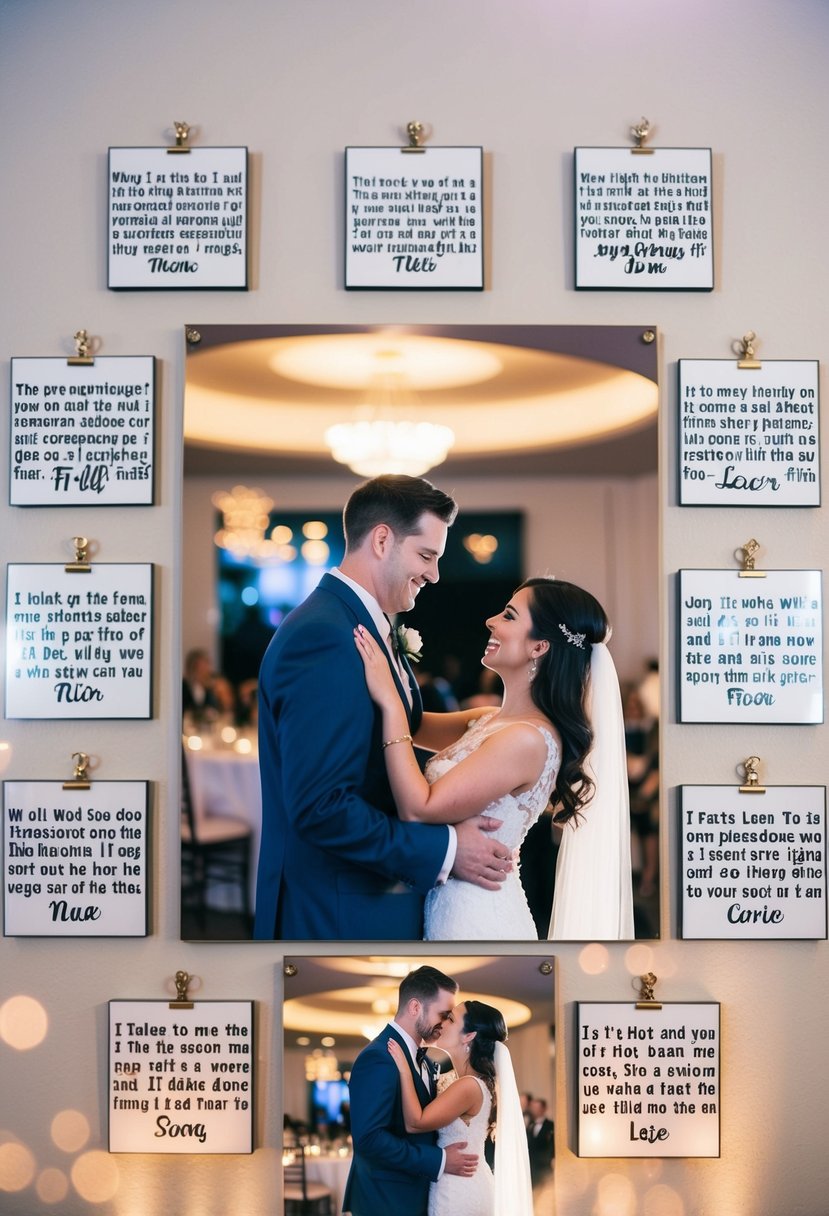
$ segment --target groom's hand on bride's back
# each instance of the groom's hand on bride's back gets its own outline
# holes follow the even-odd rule
[[[468,1142],[457,1142],[446,1146],[445,1150],[446,1158],[445,1173],[464,1176],[471,1176],[476,1172],[478,1161],[478,1154],[464,1152]]]
[[[488,835],[502,826],[502,821],[487,816],[479,815],[464,821],[456,826],[457,838],[457,850],[452,872],[453,876],[489,890],[498,890],[506,875],[513,868],[511,853],[504,844]]]

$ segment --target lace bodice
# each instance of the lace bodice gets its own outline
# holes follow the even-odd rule
[[[535,723],[529,723],[542,734],[547,744],[547,757],[540,776],[533,787],[517,795],[507,794],[488,805],[482,813],[503,820],[503,825],[493,834],[496,838],[513,849],[519,848],[527,833],[546,807],[555,781],[560,761],[559,747],[551,731]],[[462,737],[449,747],[430,758],[425,769],[426,780],[431,784],[478,749],[485,740],[498,730],[506,729],[508,724],[500,724],[494,711],[473,720]]]
[[[492,1099],[484,1081],[475,1077],[482,1090],[483,1099],[481,1109],[467,1121],[460,1116],[438,1132],[438,1143],[440,1147],[461,1141],[467,1141],[467,1151],[478,1154],[479,1160],[476,1173],[470,1178],[446,1174],[430,1187],[429,1216],[493,1216],[493,1177],[484,1155],[485,1141],[489,1122]]]
[[[425,940],[538,940],[539,935],[523,890],[516,856],[513,869],[496,892],[451,877],[428,894],[425,909]],[[559,747],[553,734],[543,727],[531,722],[547,742],[547,756],[540,776],[531,788],[517,795],[507,794],[490,803],[482,814],[501,820],[503,825],[492,834],[516,853],[527,833],[546,807],[554,785],[560,761]],[[495,731],[507,728],[498,722],[494,711],[473,721],[461,739],[429,760],[425,770],[426,779],[432,783],[471,754]]]

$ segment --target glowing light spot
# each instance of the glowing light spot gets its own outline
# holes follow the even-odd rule
[[[37,1179],[35,1187],[37,1193],[42,1202],[50,1204],[62,1202],[68,1192],[69,1186],[68,1179],[62,1171],[55,1168],[47,1168],[41,1172]]]
[[[117,1164],[108,1153],[98,1150],[92,1150],[78,1157],[71,1168],[71,1180],[78,1194],[88,1202],[99,1203],[105,1202],[113,1197],[118,1190],[120,1178]]]
[[[30,1184],[35,1174],[36,1164],[34,1156],[26,1146],[17,1142],[8,1142],[0,1146],[0,1189],[9,1192],[14,1192],[22,1190]]]
[[[628,949],[625,954],[625,965],[629,973],[634,976],[640,976],[654,970],[653,951],[650,946],[643,944],[636,944]]]
[[[255,587],[249,586],[242,589],[241,598],[243,603],[249,606],[255,605],[259,599],[259,592]]]
[[[0,773],[4,772],[11,760],[13,752],[11,743],[5,740],[0,740]]]
[[[601,1178],[598,1185],[598,1193],[595,1211],[597,1216],[635,1216],[636,1208],[636,1197],[634,1187],[629,1179],[620,1174],[609,1174]]]
[[[685,1206],[681,1196],[672,1188],[661,1183],[649,1189],[644,1196],[642,1211],[642,1216],[684,1216]]]
[[[328,527],[323,521],[309,521],[304,524],[302,528],[303,535],[309,540],[322,540],[328,535]]]
[[[85,1146],[89,1139],[90,1133],[90,1127],[87,1118],[79,1111],[68,1109],[58,1113],[52,1120],[51,1129],[52,1140],[58,1148],[67,1153],[77,1152]]]
[[[34,998],[22,994],[9,998],[0,1008],[0,1038],[10,1046],[18,1050],[28,1050],[39,1045],[48,1033],[48,1016],[43,1006]]]
[[[600,974],[608,968],[610,955],[607,948],[599,943],[592,943],[581,950],[579,957],[579,965],[586,974],[595,975]]]
[[[329,559],[330,551],[328,544],[322,540],[307,540],[302,545],[300,550],[303,558],[308,565],[323,565]]]

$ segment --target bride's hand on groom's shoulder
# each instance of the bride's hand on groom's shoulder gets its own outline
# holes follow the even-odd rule
[[[393,702],[398,696],[388,662],[385,653],[380,650],[374,640],[362,625],[354,628],[354,638],[357,649],[363,661],[368,692],[374,702],[382,706],[387,698]]]
[[[387,1043],[389,1053],[400,1071],[402,1072],[405,1064],[404,1054],[403,1050],[397,1042],[390,1038]]]

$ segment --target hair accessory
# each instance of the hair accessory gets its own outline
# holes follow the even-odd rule
[[[586,638],[586,634],[582,632],[573,632],[563,623],[559,623],[558,627],[564,635],[568,642],[572,645],[580,649],[585,649],[584,645]]]

